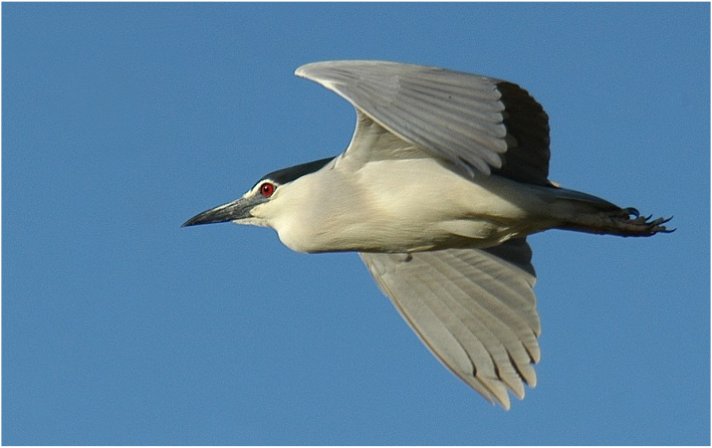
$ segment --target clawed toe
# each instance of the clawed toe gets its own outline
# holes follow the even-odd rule
[[[638,218],[640,215],[639,211],[635,208],[631,207],[630,207],[623,209],[623,211],[628,217],[632,216],[636,218]]]

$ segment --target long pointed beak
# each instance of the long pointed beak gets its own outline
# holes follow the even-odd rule
[[[237,200],[202,212],[186,221],[182,226],[183,227],[205,224],[217,223],[240,220],[251,217],[250,210],[256,205],[263,202],[256,198],[241,198]]]

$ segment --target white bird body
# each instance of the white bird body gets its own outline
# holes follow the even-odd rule
[[[228,221],[272,227],[286,246],[298,252],[357,251],[379,286],[433,354],[472,388],[507,410],[510,406],[508,391],[523,399],[525,384],[535,387],[537,380],[533,365],[541,359],[537,338],[541,330],[533,290],[535,275],[526,235],[553,228],[627,236],[646,236],[669,231],[663,224],[668,220],[639,217],[635,208],[624,209],[595,196],[559,187],[548,180],[549,146],[548,118],[542,107],[523,89],[509,81],[429,67],[378,61],[332,61],[301,66],[295,74],[316,81],[349,101],[357,111],[357,124],[349,146],[341,155],[279,170],[265,176],[239,199],[195,215],[184,226]]]
[[[556,198],[553,189],[518,183],[499,176],[478,176],[473,179],[456,176],[437,159],[417,158],[373,161],[352,172],[353,164],[335,162],[312,174],[303,176],[277,191],[274,200],[256,206],[252,213],[278,232],[280,240],[290,249],[301,252],[345,251],[404,253],[460,247],[483,248],[494,246],[512,238],[520,237],[549,228],[558,222],[554,219]]]

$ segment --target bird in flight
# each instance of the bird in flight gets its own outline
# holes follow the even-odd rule
[[[669,219],[640,216],[635,208],[622,208],[596,196],[563,188],[547,179],[550,155],[548,116],[538,102],[518,85],[494,78],[424,66],[381,61],[329,61],[304,65],[296,70],[296,75],[316,82],[345,98],[356,109],[356,127],[348,148],[339,155],[275,171],[262,177],[241,198],[200,213],[186,222],[184,226],[224,222],[272,227],[284,244],[295,251],[311,253],[357,251],[378,285],[432,353],[448,368],[489,401],[510,409],[509,391],[522,400],[526,386],[535,387],[537,379],[533,365],[540,360],[540,324],[533,287],[536,279],[526,236],[546,230],[557,229],[624,236],[649,236],[673,231],[664,225]]]

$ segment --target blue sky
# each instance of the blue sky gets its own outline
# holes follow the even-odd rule
[[[2,443],[8,444],[708,444],[710,413],[709,166],[709,4],[346,4],[2,4],[2,281]],[[539,281],[536,289],[543,328],[538,386],[508,412],[492,407],[432,358],[379,290],[355,254],[304,255],[288,251],[271,230],[223,225],[180,229],[181,223],[202,210],[238,197],[267,171],[336,154],[348,144],[354,121],[353,108],[328,91],[291,75],[297,66],[313,61],[348,58],[397,60],[485,74],[521,83],[547,108],[552,130],[551,179],[654,215],[673,215],[677,233],[639,240],[551,231],[531,238]]]

